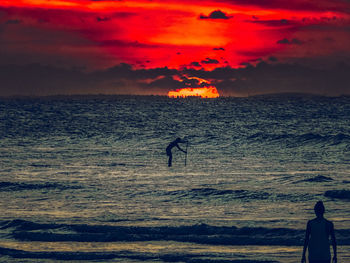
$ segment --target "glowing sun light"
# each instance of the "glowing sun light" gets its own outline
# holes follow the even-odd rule
[[[219,97],[219,94],[215,86],[208,86],[208,87],[196,88],[186,88],[178,89],[174,91],[169,91],[168,93],[168,97],[175,98],[193,97],[210,98],[215,98]]]

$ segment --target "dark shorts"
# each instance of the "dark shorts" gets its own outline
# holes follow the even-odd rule
[[[309,263],[330,263],[331,262],[330,258],[329,260],[309,260]]]

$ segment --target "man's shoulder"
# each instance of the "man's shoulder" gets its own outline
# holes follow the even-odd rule
[[[316,222],[317,218],[313,218],[315,219],[310,219],[308,222],[308,224],[312,224],[312,223]]]
[[[308,220],[307,223],[307,227],[309,230],[314,221],[314,219],[310,219],[312,220]]]
[[[320,219],[316,217],[317,218],[310,219],[308,222],[308,224],[321,223],[319,222],[325,221],[327,225],[329,223],[327,222],[331,222],[329,221],[328,220],[324,218]]]
[[[333,222],[329,220],[325,219],[327,226],[333,227]]]
[[[308,221],[308,226],[309,224],[318,223],[323,221],[325,222],[327,226],[333,226],[333,222],[329,220],[328,220],[325,218],[320,219],[316,218],[312,219]]]

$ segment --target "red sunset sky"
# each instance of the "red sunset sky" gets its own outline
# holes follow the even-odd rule
[[[95,0],[0,0],[0,77],[1,83],[0,96],[19,95],[89,94],[148,94],[163,95],[172,89],[198,85],[191,76],[207,79],[217,87],[220,94],[228,96],[242,96],[266,93],[285,92],[305,92],[326,95],[350,94],[349,80],[350,38],[350,0],[296,0],[292,1],[270,0],[235,0],[205,1],[165,0],[161,1]]]

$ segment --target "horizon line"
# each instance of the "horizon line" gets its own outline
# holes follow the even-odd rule
[[[350,94],[328,95],[315,93],[291,92],[278,92],[276,93],[266,93],[258,94],[243,96],[229,96],[221,95],[215,98],[203,98],[199,96],[179,97],[170,97],[167,95],[145,94],[147,95],[139,94],[107,94],[99,93],[93,94],[95,93],[83,94],[65,94],[43,95],[15,95],[1,96],[0,94],[0,99],[44,99],[67,98],[80,98],[113,97],[158,97],[165,98],[173,100],[190,99],[205,99],[214,100],[222,98],[241,98],[264,97],[281,96],[286,97],[290,96],[301,97],[328,97],[332,98],[343,97],[350,97]]]

